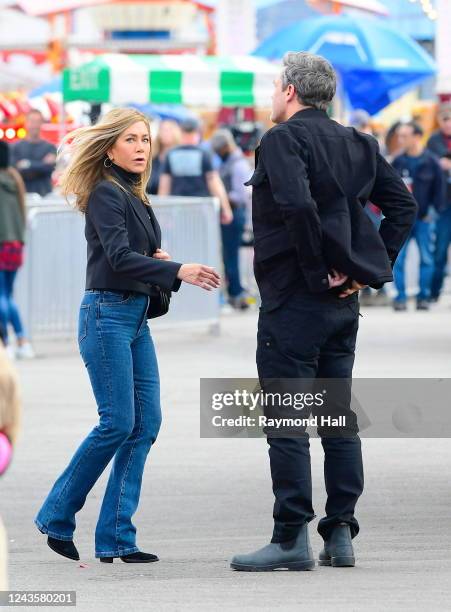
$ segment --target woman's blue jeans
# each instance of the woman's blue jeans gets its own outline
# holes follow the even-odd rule
[[[67,467],[55,483],[34,521],[40,531],[60,540],[72,540],[76,524],[75,515],[84,505],[87,495],[114,456],[114,460],[95,531],[95,557],[123,556],[140,550],[136,545],[136,529],[131,520],[138,506],[144,467],[147,455],[158,434],[161,422],[159,374],[155,351],[146,318],[149,298],[144,294],[97,290],[87,290],[82,301],[79,314],[78,337],[80,353],[88,372],[98,408],[99,423],[81,444]]]
[[[11,323],[17,338],[20,339],[25,336],[24,330],[18,308],[13,297],[13,292],[14,284],[18,270],[8,271],[10,270],[0,270],[0,327],[2,328],[4,335],[4,342],[7,343],[8,339],[8,324]]]

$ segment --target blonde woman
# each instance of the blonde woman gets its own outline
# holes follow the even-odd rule
[[[148,193],[153,194],[158,194],[159,182],[167,152],[172,148],[179,145],[181,141],[181,129],[176,121],[167,119],[160,122],[154,148],[153,149],[152,171],[147,188]]]
[[[150,175],[151,157],[150,127],[147,117],[136,110],[118,108],[109,112],[95,125],[71,133],[71,159],[61,178],[63,195],[75,194],[77,209],[85,214],[87,247],[86,289],[79,311],[78,340],[80,353],[88,372],[98,407],[99,423],[81,444],[67,467],[55,483],[35,519],[38,530],[48,535],[48,544],[57,554],[78,561],[79,554],[73,540],[76,513],[83,507],[88,494],[110,461],[114,458],[95,533],[95,556],[105,563],[119,557],[127,563],[145,563],[159,560],[156,555],[140,551],[136,542],[136,531],[132,518],[138,506],[143,472],[147,455],[158,434],[161,420],[158,365],[147,321],[153,293],[151,287],[156,285],[166,291],[177,291],[182,281],[210,290],[219,287],[219,276],[213,268],[200,264],[182,264],[171,261],[169,254],[161,250],[161,230],[144,191]]]

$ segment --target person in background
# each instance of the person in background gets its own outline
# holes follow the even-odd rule
[[[168,151],[163,167],[158,190],[158,195],[166,195],[200,197],[217,197],[220,203],[221,211],[221,224],[228,224],[232,222],[233,216],[224,186],[217,171],[213,167],[211,156],[200,145],[200,126],[198,121],[194,119],[186,119],[181,124],[181,145]]]
[[[41,138],[41,130],[44,120],[41,112],[36,109],[32,109],[27,115],[25,126],[27,134],[26,138],[16,143],[13,148],[12,153],[12,164],[20,173],[24,181],[27,193],[37,193],[43,197],[52,191],[52,184],[51,180],[52,174],[55,169],[56,157],[56,149],[54,145]]]
[[[448,258],[448,251],[451,241],[451,103],[448,103],[440,107],[438,115],[439,130],[432,134],[427,144],[427,148],[438,157],[443,173],[443,177],[446,185],[444,197],[444,204],[443,209],[436,222],[436,240],[434,256],[434,270],[431,287],[431,301],[437,301],[441,293],[445,275]]]
[[[364,288],[361,292],[360,299],[361,306],[385,306],[389,304],[389,300],[384,286],[378,290],[373,290],[369,287]],[[350,125],[360,132],[367,134],[371,136],[375,136],[370,120],[370,115],[365,110],[357,109],[350,114]],[[379,230],[383,217],[382,212],[379,207],[370,202],[365,205],[364,211],[377,228]]]
[[[251,169],[243,153],[236,144],[232,133],[227,129],[219,129],[213,135],[209,144],[221,160],[219,174],[226,190],[233,214],[232,223],[221,226],[223,258],[230,305],[237,309],[244,309],[248,308],[245,291],[241,284],[239,261],[239,251],[245,226],[250,196],[249,188],[243,184],[250,179]]]
[[[392,162],[394,158],[402,154],[404,149],[399,137],[399,129],[403,123],[400,121],[396,121],[398,122],[393,123],[387,131],[385,137],[384,148],[383,146],[382,152],[386,160],[390,163]]]
[[[408,245],[412,237],[416,240],[420,255],[419,291],[416,299],[418,310],[428,310],[434,262],[433,257],[433,250],[434,222],[435,212],[440,212],[443,202],[444,186],[442,172],[437,158],[427,149],[422,145],[423,129],[416,122],[410,122],[400,126],[398,130],[400,141],[404,148],[404,153],[395,158],[392,164],[401,176],[409,190],[417,201],[419,207],[416,221],[406,242],[401,250],[394,267],[394,281],[398,293],[393,303],[394,310],[403,311],[407,310],[405,279],[405,262]]]
[[[16,373],[4,348],[0,342],[0,436],[5,438],[10,449],[14,450],[19,435],[21,416],[21,403],[18,379]],[[0,517],[0,592],[8,589],[7,562],[7,535]],[[0,474],[3,474],[8,469],[10,458],[6,458],[3,454],[7,451],[3,442],[0,449]]]
[[[362,109],[356,109],[350,114],[349,125],[353,127],[359,131],[370,135],[374,135],[370,120],[370,116],[369,113]]]
[[[0,325],[3,342],[10,357],[27,358],[34,358],[34,352],[26,337],[18,308],[13,298],[13,289],[17,273],[23,262],[23,254],[26,222],[25,189],[23,182],[18,172],[9,165],[10,150],[6,142],[0,141]],[[8,343],[8,323],[12,324],[17,340],[17,349]]]
[[[1,518],[0,519],[0,591],[6,591],[8,588],[7,565],[7,538],[5,530]]]
[[[152,162],[151,177],[147,187],[147,192],[151,194],[156,195],[158,192],[160,177],[167,152],[172,148],[180,144],[181,137],[180,132],[180,128],[177,122],[173,120],[163,120],[159,125],[157,136],[153,143],[154,156]]]

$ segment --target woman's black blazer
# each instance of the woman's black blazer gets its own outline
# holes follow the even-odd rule
[[[124,171],[113,167],[110,170],[114,179],[118,181],[126,191],[109,180],[103,180],[96,185],[89,198],[85,218],[85,233],[87,245],[86,289],[129,290],[151,295],[151,285],[156,285],[167,291],[177,291],[181,283],[177,276],[181,263],[156,259],[151,256],[161,245],[161,230],[152,208],[143,204],[130,190],[130,175]]]

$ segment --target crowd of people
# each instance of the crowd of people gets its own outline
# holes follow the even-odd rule
[[[249,216],[250,190],[243,184],[249,179],[251,172],[250,164],[236,144],[231,131],[224,128],[215,132],[208,143],[202,142],[200,121],[190,118],[181,122],[180,126],[168,120],[161,123],[157,140],[157,145],[153,160],[153,168],[148,191],[163,196],[202,197],[217,197],[220,203],[220,215],[224,271],[227,282],[228,301],[233,308],[244,309],[248,307],[246,292],[242,285],[239,261],[239,253],[243,232]]]
[[[407,310],[406,272],[405,267],[407,251],[412,239],[417,243],[419,255],[419,288],[416,298],[417,310],[429,310],[431,303],[437,302],[442,291],[447,266],[449,246],[451,242],[451,104],[443,104],[438,110],[439,129],[426,140],[424,131],[418,121],[398,121],[389,128],[383,138],[373,131],[370,116],[364,111],[358,110],[351,113],[350,124],[360,131],[374,135],[379,140],[380,148],[386,159],[399,173],[419,204],[418,219],[395,264],[394,271],[395,298],[391,299],[384,288],[378,291],[367,288],[362,292],[361,299],[363,305],[392,305],[395,311]],[[208,141],[202,141],[201,123],[193,118],[179,123],[168,120],[161,122],[153,151],[153,168],[148,190],[150,194],[188,196],[217,196],[221,204],[221,230],[224,268],[227,280],[228,301],[234,308],[243,309],[249,307],[240,272],[239,250],[245,228],[251,226],[250,211],[250,192],[244,184],[250,176],[252,164],[237,145],[231,131],[226,128],[219,128]],[[380,209],[369,201],[364,209],[371,221],[379,227],[383,219]]]
[[[447,103],[438,108],[439,129],[426,140],[423,128],[417,121],[397,122],[390,127],[383,138],[373,131],[370,115],[358,109],[351,114],[350,124],[360,131],[371,134],[378,138],[381,151],[401,176],[419,204],[418,219],[396,262],[394,269],[395,298],[391,299],[384,288],[378,291],[367,288],[361,293],[361,303],[367,306],[392,304],[395,311],[407,311],[408,298],[406,287],[406,254],[412,239],[417,243],[419,254],[419,288],[416,298],[416,309],[429,310],[431,304],[439,300],[447,271],[448,253],[451,240],[451,104]],[[251,227],[250,202],[250,187],[245,185],[252,172],[252,163],[238,146],[230,129],[221,126],[207,141],[202,139],[202,123],[197,118],[188,118],[180,122],[173,120],[161,120],[152,143],[152,171],[147,190],[150,195],[194,197],[216,196],[219,201],[224,274],[226,279],[227,297],[221,300],[239,311],[248,308],[250,300],[243,280],[239,254],[244,232]],[[38,194],[43,197],[52,192],[57,152],[55,146],[41,137],[41,130],[44,120],[40,110],[32,109],[26,117],[26,138],[12,145],[0,141],[0,335],[10,357],[31,358],[35,354],[27,337],[13,293],[17,273],[22,264],[25,239],[25,192]],[[365,211],[378,228],[384,217],[378,207],[368,201]],[[14,331],[16,345],[10,341],[9,326]]]
[[[381,146],[382,151],[387,159],[402,177],[406,185],[417,201],[419,208],[416,222],[407,241],[399,254],[394,267],[394,282],[396,294],[392,304],[395,311],[407,311],[407,301],[405,265],[407,251],[412,240],[417,243],[419,255],[419,288],[416,298],[416,309],[421,310],[429,310],[430,304],[439,301],[446,273],[449,246],[451,242],[451,104],[447,103],[439,107],[437,116],[439,127],[426,142],[423,128],[417,121],[397,122],[390,127]],[[383,305],[391,303],[384,290],[372,294],[370,290],[362,293],[361,302],[366,305]],[[373,133],[369,116],[360,110],[351,117],[351,121],[356,128],[366,133]],[[379,209],[369,202],[365,209],[372,221],[378,226],[382,220],[382,215]]]

